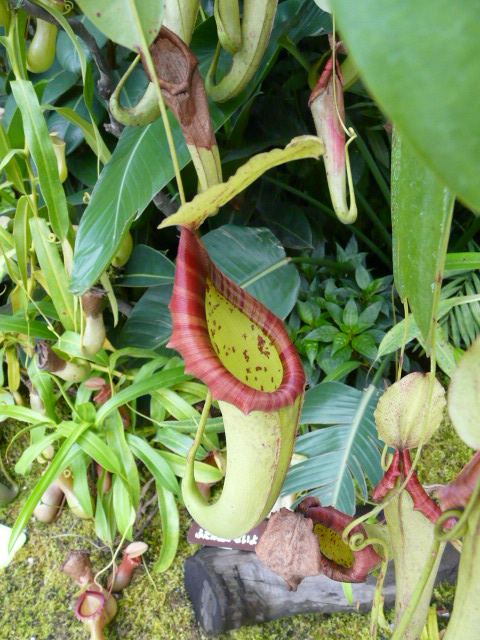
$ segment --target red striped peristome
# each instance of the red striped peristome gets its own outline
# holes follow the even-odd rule
[[[398,477],[402,477],[402,481],[407,477],[411,470],[412,466],[409,449],[405,449],[401,451],[397,449],[390,465],[383,478],[373,491],[373,499],[377,502],[381,501],[390,490],[394,488]],[[443,511],[440,507],[427,493],[419,481],[414,470],[404,489],[410,494],[413,501],[413,509],[419,511],[428,518],[431,522],[436,523]],[[451,518],[446,521],[442,526],[446,529],[451,529],[455,524],[455,519]]]
[[[390,465],[384,476],[377,486],[373,489],[373,500],[377,502],[381,501],[390,490],[394,488],[396,481],[400,474],[400,454],[398,449],[394,452],[394,456]]]
[[[441,506],[444,511],[456,507],[466,507],[480,478],[480,451],[479,449],[452,482],[442,487],[436,492],[436,496],[439,500]]]
[[[281,320],[261,303],[220,271],[211,260],[199,235],[187,228],[182,227],[177,259],[173,294],[169,307],[172,315],[173,333],[167,346],[178,350],[185,362],[185,371],[201,379],[209,388],[214,400],[221,400],[231,403],[246,414],[254,410],[263,411],[273,411],[292,404],[304,392],[305,376],[299,356]],[[264,331],[277,349],[283,369],[282,382],[276,390],[267,392],[254,389],[236,378],[220,361],[211,342],[206,320],[205,301],[207,277],[221,294]]]
[[[344,567],[321,553],[321,562],[322,572],[328,577],[333,580],[352,583],[365,582],[369,573],[380,564],[381,559],[371,544],[362,549],[353,551],[354,561],[352,567]],[[353,517],[330,506],[324,508],[316,497],[311,496],[306,498],[296,507],[295,511],[301,513],[307,518],[311,519],[314,525],[319,524],[342,535],[345,528],[354,521]],[[360,533],[366,541],[368,536],[366,531],[362,524],[358,524],[350,531],[349,536]]]

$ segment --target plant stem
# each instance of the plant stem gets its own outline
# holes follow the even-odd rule
[[[333,210],[318,200],[289,185],[268,176],[264,176],[263,179],[293,194],[323,211],[336,220],[339,220]],[[390,258],[371,240],[355,226],[351,224],[350,229],[354,235],[355,235],[367,245],[373,253],[375,253],[390,270],[392,267],[392,263]]]
[[[372,173],[388,205],[390,206],[390,202],[391,196],[389,187],[383,175],[378,168],[374,159],[365,143],[357,133],[357,141],[358,147]]]
[[[187,465],[193,465],[194,460],[198,449],[200,445],[204,432],[206,424],[212,402],[212,396],[210,390],[208,390],[207,393],[202,413],[200,420],[198,424],[197,431],[194,441],[189,451],[187,458]]]
[[[374,225],[379,231],[387,246],[390,250],[392,247],[392,239],[390,234],[381,221],[370,204],[360,191],[356,195],[357,199],[361,206],[364,211],[371,220]]]

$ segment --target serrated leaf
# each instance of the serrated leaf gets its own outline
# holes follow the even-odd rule
[[[359,353],[369,359],[373,360],[376,356],[377,350],[374,338],[365,333],[355,336],[352,340],[352,348]]]
[[[358,320],[358,311],[357,306],[354,300],[350,299],[345,306],[344,311],[343,309],[342,323],[351,329],[355,326]]]

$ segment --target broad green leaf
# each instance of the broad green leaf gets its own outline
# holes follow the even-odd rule
[[[172,295],[173,285],[167,286],[153,286],[149,288],[137,303],[124,326],[120,335],[118,345],[125,348],[134,347],[148,349],[157,349],[167,343],[171,336],[172,330],[171,316],[168,306]]]
[[[113,411],[125,404],[141,396],[146,395],[163,386],[171,386],[186,379],[191,379],[184,372],[184,367],[176,367],[176,368],[154,374],[147,379],[135,382],[116,394],[98,409],[96,424],[101,426],[107,416]]]
[[[368,498],[365,475],[375,487],[383,475],[380,460],[380,449],[383,445],[377,438],[373,413],[378,399],[377,390],[371,385],[364,393],[337,382],[323,382],[306,393],[300,423],[314,425],[334,425],[313,431],[298,437],[295,449],[296,453],[307,456],[308,459],[290,467],[282,491],[283,495],[305,491],[319,497],[324,506],[332,505],[346,513],[353,514],[355,510],[355,489],[353,478],[357,481],[364,499]]]
[[[359,368],[363,364],[358,361],[348,361],[338,366],[326,376],[323,380],[323,382],[334,381],[339,381],[351,372]]]
[[[162,544],[159,556],[155,563],[154,568],[156,572],[164,572],[170,567],[176,555],[178,547],[180,530],[178,509],[175,495],[166,489],[161,485],[157,484],[157,490],[159,509],[162,525]]]
[[[339,332],[338,328],[330,324],[326,324],[315,329],[305,335],[305,340],[309,340],[321,342],[331,342]]]
[[[392,214],[394,274],[395,284],[402,300],[406,299],[415,315],[415,319],[426,343],[427,355],[430,351],[433,328],[436,322],[436,317],[454,202],[454,196],[425,164],[400,132],[394,129],[394,143],[392,153]]]
[[[323,142],[318,137],[304,135],[293,139],[284,149],[276,149],[253,156],[244,164],[224,183],[220,183],[212,186],[195,196],[192,201],[181,206],[178,212],[165,219],[158,227],[162,228],[175,225],[199,227],[208,216],[217,214],[219,208],[245,189],[268,170],[279,165],[296,160],[308,158],[318,159],[324,152]]]
[[[449,0],[405,0],[399,1],[371,0],[332,0],[332,5],[342,37],[367,86],[387,115],[423,159],[445,184],[471,208],[480,211],[480,184],[478,178],[480,163],[480,121],[472,105],[476,104],[478,79],[480,75],[480,58],[477,53],[480,39],[480,23],[478,19],[478,1],[466,0],[460,3]]]
[[[56,338],[55,334],[42,322],[18,316],[11,316],[0,313],[0,331],[27,335],[35,338],[49,340],[55,340]]]
[[[307,217],[302,208],[290,202],[286,203],[279,202],[275,202],[275,214],[273,218],[271,217],[271,209],[272,205],[270,196],[264,200],[263,205],[258,207],[265,218],[265,223],[279,239],[284,247],[297,250],[312,249],[313,243],[311,227]]]
[[[477,391],[480,387],[480,338],[477,338],[470,348],[463,354],[451,378],[448,394],[448,411],[453,425],[458,434],[466,444],[475,449],[480,449],[480,423],[478,419],[480,408],[480,395]]]
[[[145,50],[146,46],[151,44],[159,32],[162,22],[165,5],[164,0],[151,0],[147,2],[135,0],[111,0],[107,3],[100,4],[94,0],[78,0],[78,4],[83,12],[96,27],[110,39],[119,44],[138,53]]]
[[[364,333],[353,337],[351,345],[353,349],[359,353],[367,358],[372,360],[375,358],[377,351],[376,343],[373,337],[367,333]]]
[[[158,450],[153,448],[148,442],[136,435],[129,433],[126,436],[127,443],[133,454],[142,461],[155,478],[157,486],[161,486],[171,493],[179,494],[179,486],[175,476],[167,461],[162,456]]]
[[[12,92],[22,115],[24,131],[29,150],[37,168],[40,186],[48,210],[49,218],[53,230],[59,239],[63,240],[68,230],[69,222],[66,198],[59,176],[55,154],[46,123],[36,94],[32,83],[24,80],[11,81]]]
[[[348,327],[349,329],[353,328],[356,324],[358,320],[358,311],[357,306],[354,300],[350,299],[345,306],[344,311],[343,309],[342,323]]]
[[[136,245],[133,249],[132,253],[121,277],[115,283],[123,286],[132,287],[145,287],[169,285],[173,283],[175,271],[175,266],[164,254],[146,245]]]
[[[242,227],[231,225],[226,225],[205,235],[203,241],[211,258],[222,271],[235,282],[244,288],[281,318],[285,318],[295,305],[300,283],[300,279],[296,268],[289,264],[285,252],[274,235],[268,229]]]
[[[30,221],[30,228],[35,248],[36,255],[44,277],[48,285],[48,290],[53,303],[58,314],[59,318],[65,329],[74,331],[76,327],[75,314],[74,297],[68,289],[69,281],[64,264],[61,259],[59,253],[58,248],[51,236],[46,221],[40,218],[32,218]]]
[[[78,424],[76,429],[65,440],[60,447],[53,459],[36,485],[29,495],[13,527],[9,543],[9,549],[12,548],[21,532],[26,525],[43,494],[50,485],[68,465],[73,457],[68,455],[70,454],[72,447],[85,430],[91,426],[87,423]],[[71,454],[75,456],[80,455],[81,451],[77,450]]]

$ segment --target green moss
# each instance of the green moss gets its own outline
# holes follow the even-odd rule
[[[69,549],[85,549],[90,552],[94,569],[98,572],[110,562],[110,552],[96,537],[92,522],[79,520],[65,510],[57,521],[49,525],[31,522],[27,528],[27,543],[0,577],[0,624],[2,640],[79,640],[90,637],[88,631],[74,616],[77,586],[58,569]],[[185,541],[190,521],[185,510],[181,510],[181,540],[178,554],[170,570],[163,574],[151,573],[154,587],[143,567],[137,569],[131,585],[118,596],[118,614],[104,633],[109,640],[124,638],[156,640],[202,640],[207,637],[198,624],[183,584],[183,567],[185,559],[197,549]],[[369,614],[304,614],[229,632],[219,637],[223,640],[281,640],[292,639],[325,640],[363,640],[369,637]],[[424,450],[420,467],[421,480],[425,483],[449,482],[471,457],[471,450],[463,444],[449,425],[445,424]],[[15,502],[0,511],[0,521],[12,526],[41,469],[35,464],[32,476],[20,479],[21,493]],[[157,515],[145,530],[144,539],[150,546],[146,560],[148,568],[152,568],[162,541],[160,521]],[[434,593],[439,608],[451,609],[453,587],[440,586]],[[17,459],[25,442],[18,441],[8,455],[12,463]],[[4,451],[6,434],[2,424],[4,439],[0,446]]]
[[[445,484],[451,482],[471,458],[474,451],[463,442],[452,427],[450,422],[447,418],[442,425],[437,431],[427,445],[423,448],[417,471],[420,482],[427,485],[436,483]]]

